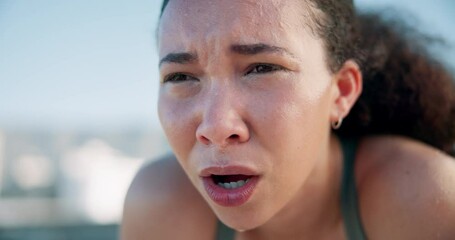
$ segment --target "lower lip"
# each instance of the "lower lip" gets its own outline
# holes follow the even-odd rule
[[[233,189],[226,189],[222,187],[217,185],[211,177],[204,177],[202,178],[205,189],[209,197],[216,203],[222,206],[227,207],[232,207],[239,206],[243,204],[248,201],[251,196],[256,185],[258,181],[258,176],[254,176],[249,179],[247,183],[241,187]]]

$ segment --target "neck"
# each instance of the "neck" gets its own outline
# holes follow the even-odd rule
[[[335,137],[331,136],[326,147],[321,148],[320,158],[308,178],[294,198],[275,216],[269,221],[259,228],[242,233],[241,239],[292,239],[296,236],[306,236],[310,239],[323,239],[340,232],[342,228],[342,220],[340,206],[339,206],[342,165],[342,153],[339,140]]]

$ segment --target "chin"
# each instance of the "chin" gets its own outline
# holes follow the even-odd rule
[[[217,206],[212,206],[213,209],[218,218],[226,225],[231,228],[241,232],[252,230],[257,228],[265,224],[271,218],[273,214],[271,212],[264,209],[246,205],[236,208],[228,208]]]
[[[222,218],[220,215],[219,219],[227,226],[237,231],[242,232],[249,231],[257,228],[261,226],[266,222],[264,221],[259,221],[255,219],[240,218],[232,219],[228,219]]]

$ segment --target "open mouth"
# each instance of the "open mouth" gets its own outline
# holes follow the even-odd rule
[[[213,174],[202,177],[203,184],[206,191],[208,195],[213,201],[222,206],[228,207],[232,207],[241,205],[248,201],[248,200],[253,193],[255,189],[260,177],[257,175],[235,174],[225,174],[221,175]]]
[[[239,188],[243,186],[248,183],[252,176],[244,175],[236,174],[238,175],[211,175],[211,177],[215,184],[226,189],[234,189]]]

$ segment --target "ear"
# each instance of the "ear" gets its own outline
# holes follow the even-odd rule
[[[352,60],[347,60],[340,69],[334,76],[332,88],[333,90],[333,101],[332,110],[330,115],[330,119],[333,123],[341,118],[345,118],[348,114],[350,110],[360,95],[362,90],[362,83],[363,85],[362,74],[360,68],[356,62]]]

